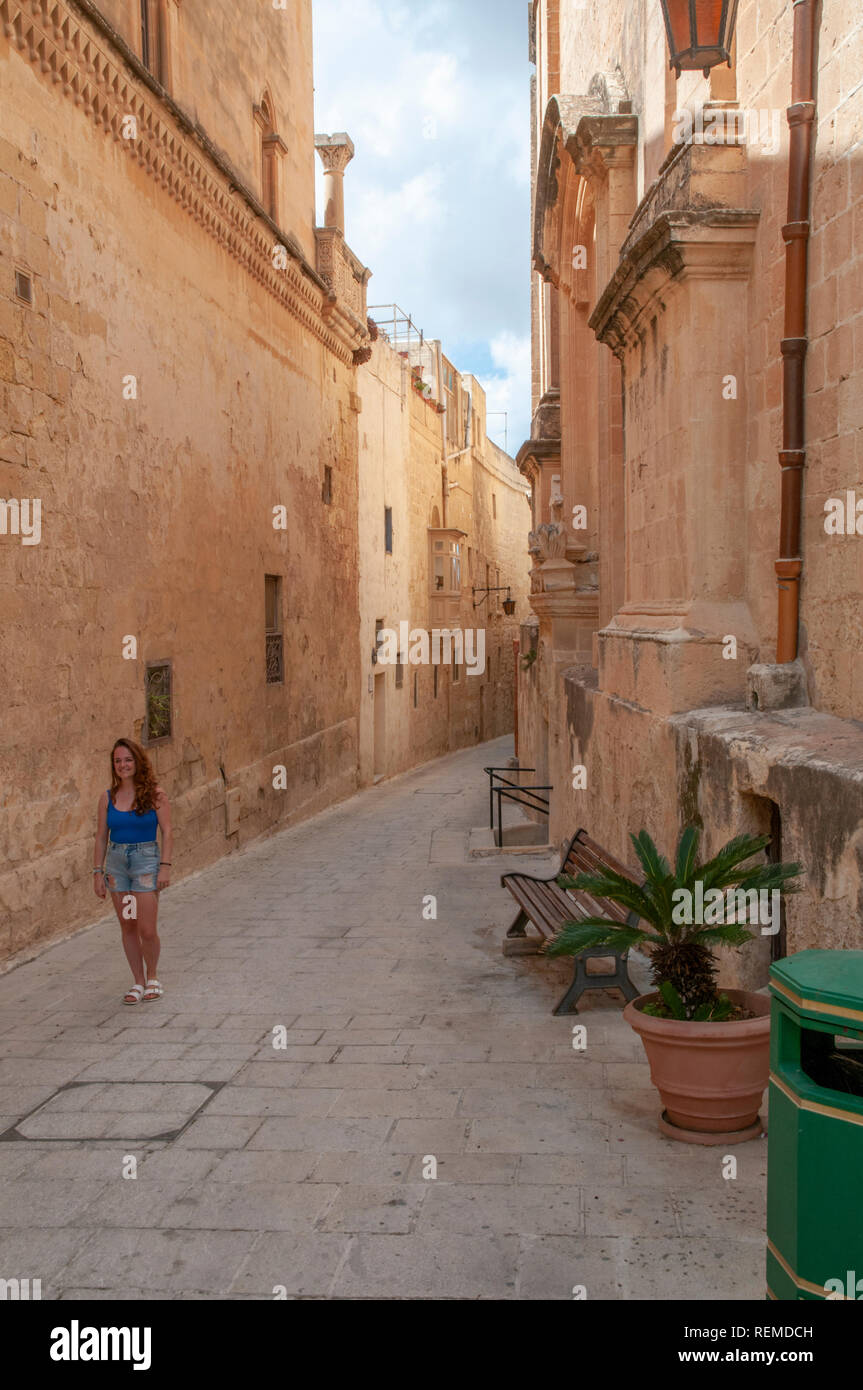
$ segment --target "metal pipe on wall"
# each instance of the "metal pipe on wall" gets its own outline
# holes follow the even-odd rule
[[[779,461],[781,469],[780,554],[775,563],[778,593],[777,663],[795,661],[798,651],[800,575],[802,571],[801,540],[802,487],[805,462],[805,361],[807,349],[808,245],[810,230],[810,183],[814,116],[814,66],[817,0],[794,0],[794,13],[791,104],[786,111],[789,128],[789,156],[787,221],[782,230],[786,253],[784,336],[781,345],[783,364],[783,433]]]

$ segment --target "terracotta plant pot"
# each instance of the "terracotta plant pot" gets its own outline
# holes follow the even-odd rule
[[[728,988],[725,992],[729,998],[757,1015],[751,1019],[723,1022],[693,1022],[658,1018],[642,1013],[644,1004],[661,999],[658,992],[645,994],[627,1004],[623,1015],[641,1038],[651,1068],[651,1079],[659,1091],[664,1107],[659,1127],[668,1137],[703,1144],[733,1143],[756,1137],[763,1131],[758,1111],[769,1077],[770,999],[766,996]]]

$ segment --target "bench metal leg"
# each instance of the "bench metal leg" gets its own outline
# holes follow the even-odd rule
[[[583,960],[580,956],[575,958],[573,976],[569,987],[553,1011],[554,1015],[577,1013],[576,1004],[584,990],[589,987],[588,981],[585,973]]]
[[[524,911],[520,910],[514,921],[506,933],[507,937],[525,937],[527,933],[525,929],[529,919]]]
[[[573,977],[569,987],[553,1011],[555,1015],[577,1013],[576,1002],[585,989],[603,989],[620,988],[628,1002],[639,996],[639,991],[629,978],[627,957],[598,948],[575,957]],[[586,971],[586,959],[614,955],[616,966],[615,973],[606,975],[589,975]]]

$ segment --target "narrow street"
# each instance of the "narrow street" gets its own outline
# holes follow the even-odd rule
[[[163,1000],[128,1008],[121,1002],[128,980],[115,920],[106,920],[0,977],[0,1246],[4,1274],[42,1280],[42,1298],[587,1299],[763,1299],[765,1143],[740,1145],[736,1179],[723,1178],[724,1150],[671,1143],[656,1130],[658,1104],[639,1041],[623,1021],[620,996],[597,991],[583,997],[578,1018],[551,1016],[572,966],[538,957],[504,958],[500,943],[515,909],[498,876],[511,868],[550,874],[557,862],[543,857],[468,858],[468,830],[487,823],[487,764],[501,764],[512,751],[510,738],[447,757],[375,787],[168,890],[161,904]],[[586,1050],[571,1046],[575,1023],[587,1026]],[[436,920],[422,916],[426,896],[436,898]]]

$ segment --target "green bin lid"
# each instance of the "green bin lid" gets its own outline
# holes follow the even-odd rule
[[[863,950],[843,950],[809,949],[773,963],[770,970],[770,988],[773,996],[780,999],[797,1014],[823,1020],[829,1018],[850,1027],[863,1027]]]

